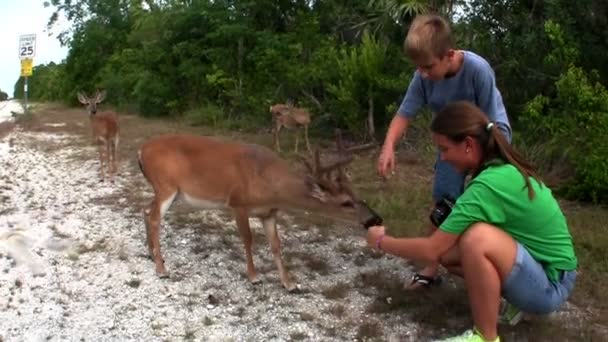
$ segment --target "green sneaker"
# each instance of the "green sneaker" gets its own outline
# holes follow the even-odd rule
[[[478,329],[474,329],[472,330],[468,330],[466,331],[461,335],[449,338],[442,340],[438,340],[434,342],[500,342],[500,338],[498,336],[496,339],[492,340],[485,340],[477,330]]]
[[[524,312],[519,309],[511,304],[507,300],[502,299],[500,308],[499,313],[499,320],[498,318],[499,323],[514,326],[520,322],[524,316]]]

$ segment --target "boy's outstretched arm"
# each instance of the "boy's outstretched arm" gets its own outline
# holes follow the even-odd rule
[[[378,162],[378,173],[385,178],[389,173],[394,171],[395,167],[395,158],[394,147],[399,138],[407,131],[409,124],[409,119],[397,113],[392,120],[388,129]]]

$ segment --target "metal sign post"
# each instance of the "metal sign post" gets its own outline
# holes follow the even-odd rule
[[[28,76],[32,76],[33,66],[33,57],[35,56],[36,48],[36,34],[27,34],[19,36],[19,57],[21,60],[21,76],[24,77],[24,110],[26,114],[28,111]]]

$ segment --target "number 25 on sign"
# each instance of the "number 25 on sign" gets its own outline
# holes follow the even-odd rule
[[[19,59],[30,59],[35,57],[36,49],[36,34],[28,34],[19,36]]]

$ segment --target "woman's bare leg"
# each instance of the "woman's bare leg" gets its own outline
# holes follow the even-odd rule
[[[517,245],[512,237],[497,227],[484,223],[477,223],[468,228],[459,241],[459,247],[462,271],[464,276],[475,326],[487,341],[497,338],[497,324],[501,289],[501,285],[510,273],[516,259]]]
[[[432,278],[434,279],[438,273],[440,264],[436,262],[426,264],[420,271],[416,272],[423,276]],[[405,288],[411,290],[417,289],[425,285],[420,283],[415,282],[411,283],[407,283]],[[437,229],[433,224],[429,224],[429,236],[433,234]]]

